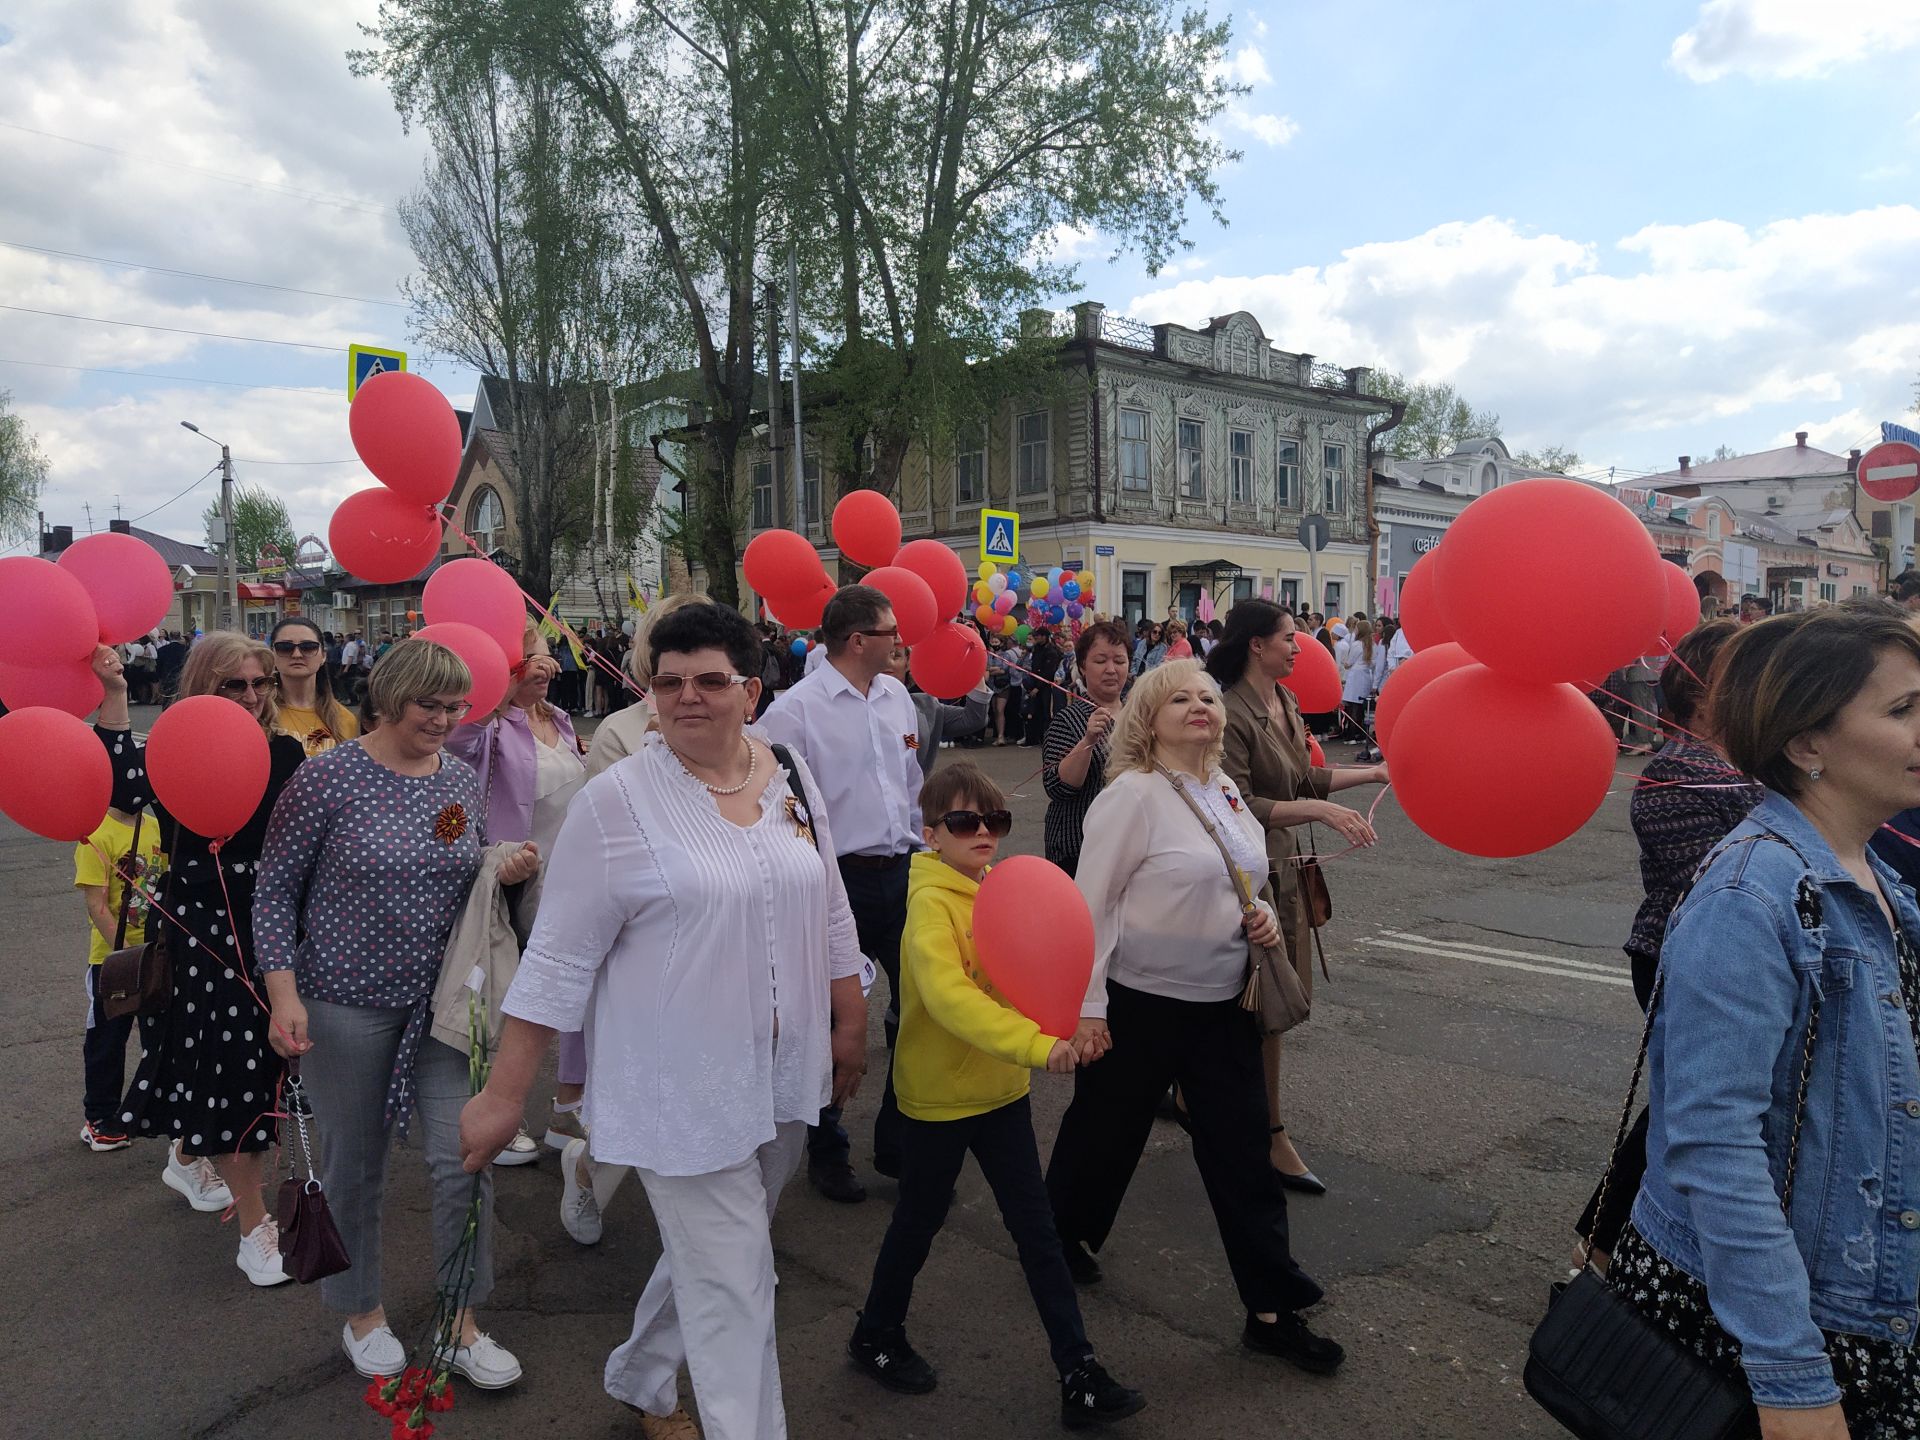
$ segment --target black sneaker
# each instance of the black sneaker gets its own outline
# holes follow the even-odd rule
[[[814,1188],[829,1199],[846,1204],[860,1203],[866,1199],[866,1190],[855,1177],[849,1164],[841,1163],[837,1165],[809,1166],[809,1179]]]
[[[1103,1271],[1098,1261],[1082,1242],[1062,1240],[1062,1244],[1068,1270],[1073,1281],[1080,1286],[1098,1283],[1103,1279]]]
[[[1298,1367],[1313,1374],[1329,1375],[1340,1369],[1345,1353],[1343,1347],[1333,1340],[1314,1334],[1297,1314],[1282,1312],[1274,1323],[1261,1322],[1249,1314],[1243,1334],[1243,1342],[1248,1348],[1289,1361]]]
[[[1145,1407],[1146,1399],[1141,1393],[1117,1383],[1096,1360],[1089,1358],[1062,1380],[1062,1421],[1070,1429],[1083,1429],[1114,1422],[1135,1414]]]
[[[890,1390],[906,1394],[926,1394],[937,1388],[937,1376],[930,1364],[913,1349],[902,1325],[883,1331],[870,1331],[858,1320],[847,1346],[849,1356],[855,1365]]]

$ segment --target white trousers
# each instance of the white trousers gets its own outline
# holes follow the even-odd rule
[[[650,1200],[664,1250],[636,1306],[633,1333],[608,1359],[603,1382],[609,1395],[655,1416],[669,1415],[678,1403],[677,1373],[687,1364],[706,1440],[784,1440],[786,1429],[775,1340],[775,1279],[769,1227],[781,1192],[799,1166],[808,1132],[803,1121],[778,1124],[776,1136],[738,1166],[701,1176],[665,1176],[637,1168]]]

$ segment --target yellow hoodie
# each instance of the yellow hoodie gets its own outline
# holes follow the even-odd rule
[[[985,1113],[1016,1101],[1028,1093],[1031,1069],[1044,1066],[1056,1041],[997,994],[979,964],[972,937],[972,907],[980,886],[930,852],[919,852],[911,860],[907,914],[901,949],[901,1022],[893,1064],[893,1079],[900,1110],[910,1118],[926,1121],[956,1120]]]

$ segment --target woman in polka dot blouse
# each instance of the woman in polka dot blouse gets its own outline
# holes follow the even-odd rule
[[[179,695],[224,695],[253,713],[269,736],[271,767],[266,794],[249,822],[221,846],[217,862],[206,837],[193,835],[155,804],[171,866],[159,892],[167,920],[158,923],[171,959],[172,997],[166,1009],[140,1016],[141,1057],[119,1117],[131,1135],[171,1140],[163,1181],[202,1212],[236,1211],[242,1237],[236,1263],[254,1285],[277,1285],[287,1280],[279,1259],[277,1227],[263,1203],[264,1155],[278,1137],[273,1115],[283,1062],[268,1043],[268,1019],[242,975],[253,960],[252,917],[255,876],[273,805],[306,754],[300,742],[274,732],[272,651],[250,637],[219,631],[196,641],[181,672]],[[126,684],[112,651],[104,649],[94,663],[106,694],[95,727],[114,764],[116,803],[150,804],[143,750],[129,730]]]

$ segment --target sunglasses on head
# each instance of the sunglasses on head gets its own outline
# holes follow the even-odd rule
[[[218,686],[219,692],[224,695],[237,697],[251,690],[257,693],[263,693],[275,687],[276,681],[274,677],[261,677],[253,679],[244,679],[236,677],[221,681]]]
[[[288,656],[295,654],[315,654],[322,648],[320,641],[272,641],[272,648],[277,655]]]
[[[983,827],[995,838],[1005,837],[1010,831],[1013,819],[1009,810],[999,809],[983,813],[969,810],[957,810],[948,812],[937,822],[955,836],[977,835]]]

